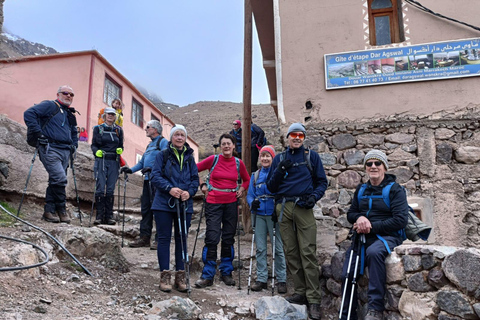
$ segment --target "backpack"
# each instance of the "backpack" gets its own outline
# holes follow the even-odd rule
[[[30,130],[33,130],[29,127],[27,127],[27,138],[26,140],[28,145],[32,146],[33,147],[37,147],[38,139],[39,138],[38,133],[34,133]],[[43,124],[41,127],[42,132],[43,131],[43,130],[52,118],[60,111],[60,107],[56,101],[53,101],[58,107],[55,112],[53,112]],[[43,133],[41,132],[40,132],[41,135]]]
[[[214,160],[212,166],[209,170],[209,172],[206,178],[205,183],[207,184],[208,190],[209,191],[213,190],[224,191],[224,189],[218,189],[212,186],[209,181],[210,181],[210,177],[213,170],[218,162],[219,158],[219,155],[215,155],[214,158]],[[241,181],[240,172],[240,159],[236,157],[235,157],[237,172],[237,181]],[[238,183],[237,182],[237,187],[235,190],[235,191],[239,189]]]
[[[426,241],[429,236],[432,228],[428,226],[416,216],[413,209],[409,205],[408,214],[408,221],[406,227],[398,231],[399,234],[403,241],[407,239],[412,241],[416,241],[421,239]],[[359,190],[357,197],[359,204],[361,199],[369,199],[369,211],[372,205],[373,199],[382,199],[389,209],[390,207],[390,191],[395,182],[391,182],[386,186],[382,190],[382,195],[373,195],[365,196],[364,193],[367,187],[366,183],[362,184]],[[390,250],[386,242],[381,236],[377,235],[378,238],[383,241],[388,251],[390,254]]]
[[[116,125],[114,125],[114,130],[118,138],[120,136],[119,131],[120,127]],[[103,136],[104,130],[104,126],[100,125],[98,125],[99,129],[99,132],[100,136]]]
[[[265,136],[264,134],[263,142],[262,146],[264,146],[268,145],[268,142],[266,137]],[[254,131],[252,125],[251,128],[251,132],[254,133],[256,132]]]
[[[156,149],[159,151],[161,151],[160,147],[160,143],[164,137],[160,135],[160,137],[157,141],[156,145]]]

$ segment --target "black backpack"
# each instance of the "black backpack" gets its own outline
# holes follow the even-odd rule
[[[32,128],[28,127],[27,128],[27,144],[33,147],[37,147],[38,142],[38,138],[41,136],[42,132],[38,133],[39,132],[32,132]],[[43,130],[52,118],[60,111],[60,107],[57,102],[54,101],[55,103],[58,107],[55,112],[52,113],[44,123],[41,127],[41,131],[43,131]]]

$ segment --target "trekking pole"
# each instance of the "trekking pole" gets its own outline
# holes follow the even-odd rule
[[[344,286],[342,295],[341,306],[339,314],[339,320],[342,316],[343,310],[348,284],[348,278],[350,274],[351,264],[351,263],[353,259],[353,255],[357,252],[354,250],[356,242],[358,239],[358,235],[354,230],[353,232],[352,242],[351,246],[349,260],[347,270],[344,281]]]
[[[238,290],[241,290],[241,267],[240,262],[241,264],[240,257],[240,209],[238,199],[237,202],[237,233],[238,251]]]
[[[185,256],[186,263],[184,264],[185,266],[186,275],[187,289],[187,296],[190,297],[191,290],[190,285],[190,267],[189,269],[190,263],[188,253],[188,241],[187,220],[187,202],[184,201],[182,202],[183,206],[183,214],[184,224],[185,244]]]
[[[253,231],[252,239],[250,256],[249,273],[247,288],[247,294],[249,294],[251,286],[251,278],[252,270],[253,254],[255,235],[256,217],[258,215],[254,214],[253,217],[252,229]]]
[[[74,165],[74,157],[72,153],[70,155],[70,164],[71,166],[74,183],[75,190],[76,194],[76,198],[78,210],[79,218],[81,226],[83,228],[82,215],[80,208],[80,203],[78,194],[78,190],[77,185],[75,172]]]
[[[124,236],[125,230],[124,232],[125,226],[125,220],[126,202],[126,188],[128,179],[128,175],[125,171],[124,176],[124,188],[123,207],[123,214],[122,233],[122,249],[124,246]]]
[[[203,203],[202,208],[200,214],[200,216],[196,233],[196,235],[192,252],[190,263],[192,263],[194,258],[195,252],[195,250],[199,233],[203,214],[204,214],[206,201],[206,200],[205,196],[203,199]]]
[[[185,256],[184,242],[183,240],[182,227],[181,219],[180,206],[179,199],[177,198],[174,199],[174,200],[177,211],[178,223],[178,227],[180,236],[180,240],[182,251],[182,260],[185,268],[186,261]]]
[[[120,211],[120,201],[121,197],[120,188],[120,180],[117,179],[118,190],[117,203],[117,222],[119,221]]]
[[[272,296],[274,296],[275,282],[275,275],[276,277],[275,270],[275,258],[276,246],[275,248],[276,242],[276,224],[278,220],[277,217],[275,210],[272,215],[273,226],[272,231],[273,231],[272,242],[272,286],[271,284],[272,290]]]
[[[20,212],[24,199],[24,198],[27,188],[31,175],[32,170],[33,168],[34,162],[36,158],[38,152],[38,148],[36,148],[35,151],[34,155],[31,161],[31,164],[28,175],[27,176],[26,183],[23,191],[22,196],[17,212],[17,217],[19,216]]]
[[[94,187],[93,197],[92,204],[91,212],[89,220],[89,227],[91,227],[91,220],[94,213],[94,209],[96,194],[97,183],[98,173],[98,167],[95,173],[95,167],[94,169],[94,176],[95,180]]]

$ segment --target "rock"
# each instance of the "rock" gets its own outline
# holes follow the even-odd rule
[[[174,315],[179,319],[197,319],[202,310],[189,298],[182,298],[177,296],[173,296],[173,297],[167,300],[162,301],[153,303],[152,308],[146,313],[161,316],[164,318]]]
[[[455,152],[455,157],[456,161],[462,163],[471,164],[475,163],[480,160],[480,147],[470,146],[463,146],[458,148]]]
[[[442,142],[443,143],[439,143],[436,147],[436,160],[438,164],[447,164],[451,162],[453,153],[453,148],[448,143]]]
[[[399,300],[401,296],[405,289],[402,286],[398,285],[394,285],[387,287],[386,294],[387,306],[386,304],[387,310],[391,310],[394,311],[398,310],[398,306]]]
[[[341,282],[342,280],[342,274],[343,266],[345,258],[345,252],[341,251],[336,251],[338,252],[335,252],[331,259],[331,264],[332,276],[336,281]]]
[[[343,156],[347,165],[349,166],[351,165],[362,164],[365,156],[365,154],[363,151],[355,149],[348,149],[350,150],[346,150],[343,154]]]
[[[475,313],[469,302],[467,297],[459,292],[455,291],[446,290],[438,292],[436,302],[439,308],[451,314],[456,315],[464,319],[477,319],[478,317]]]
[[[418,272],[409,277],[407,283],[408,281],[408,289],[409,289],[416,292],[424,292],[433,291],[434,289],[435,288],[430,285],[429,285],[427,280],[428,272],[424,271],[422,272]]]
[[[349,193],[344,189],[340,189],[339,195],[338,198],[338,203],[344,205],[346,205],[350,203],[351,199],[351,197]]]
[[[34,312],[43,314],[47,313],[47,309],[45,307],[41,306],[35,306],[35,308],[33,310]]]
[[[338,185],[342,186],[345,188],[350,189],[354,189],[361,181],[361,176],[356,171],[350,170],[348,170],[343,172],[337,177],[337,181]]]
[[[406,152],[401,149],[396,149],[396,150],[387,156],[388,160],[392,162],[408,161],[409,160],[415,159],[415,156],[412,154],[408,152]]]
[[[411,153],[415,152],[417,149],[417,148],[416,144],[410,144],[408,145],[402,145],[401,149],[404,151]]]
[[[452,130],[445,128],[438,128],[440,129],[436,129],[434,135],[435,135],[435,139],[444,140],[445,140],[449,139],[455,135],[455,132]]]
[[[406,290],[403,293],[399,301],[398,305],[398,309],[404,318],[415,319],[427,319],[431,320],[436,319],[436,315],[434,311],[436,307],[435,298],[436,294],[432,292],[424,293],[419,293]]]
[[[410,272],[414,272],[422,270],[421,258],[420,256],[404,255],[402,258],[405,271]]]
[[[421,256],[421,264],[423,268],[423,269],[428,270],[436,266],[437,263],[431,254],[426,254]]]
[[[332,141],[333,145],[339,150],[343,150],[355,147],[356,143],[356,139],[350,134],[340,134],[333,136]]]
[[[332,153],[319,153],[319,156],[324,166],[332,166],[336,164],[337,160],[336,155]]]
[[[443,312],[440,312],[438,316],[438,320],[459,320],[463,319],[455,316],[454,316],[442,311]]]
[[[342,287],[341,283],[335,281],[334,279],[330,278],[326,280],[326,286],[329,291],[338,297],[342,295]]]
[[[476,304],[472,304],[474,305],[472,306],[474,310],[478,317],[480,317],[480,303],[474,303]]]
[[[385,140],[388,142],[399,144],[406,144],[412,142],[413,138],[414,140],[414,135],[402,133],[397,132],[397,133],[390,134],[385,136]]]
[[[434,135],[433,130],[425,127],[419,127],[416,134],[417,136],[417,143],[418,147],[417,154],[421,155],[421,159],[419,167],[421,173],[429,177],[433,177],[435,173],[435,163],[436,149]]]
[[[270,297],[262,297],[255,302],[255,315],[256,319],[265,320],[307,320],[307,307],[303,305],[289,304],[283,297],[277,296]]]
[[[442,263],[442,267],[446,277],[459,288],[468,295],[474,295],[480,287],[480,252],[476,249],[461,249],[446,257]],[[477,296],[474,298],[479,299],[480,297]]]
[[[396,182],[400,184],[403,184],[410,180],[413,176],[414,174],[412,170],[410,168],[406,167],[398,167],[392,170],[389,170],[389,173],[395,174],[397,178]]]
[[[358,144],[362,144],[366,146],[367,147],[371,147],[383,144],[383,143],[385,139],[384,135],[380,134],[363,134],[365,135],[361,135],[357,136],[357,138]]]
[[[386,279],[388,285],[389,284],[397,283],[405,279],[405,275],[402,260],[395,251],[386,258],[385,262],[386,266],[387,275]]]

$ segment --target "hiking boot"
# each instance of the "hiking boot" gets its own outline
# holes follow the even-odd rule
[[[201,278],[195,282],[195,286],[198,288],[204,288],[208,286],[212,286],[213,284],[213,279],[207,279]]]
[[[61,211],[58,213],[59,219],[60,217],[60,222],[69,224],[71,221],[67,213],[65,212],[67,211]]]
[[[383,313],[384,312],[375,310],[371,309],[368,309],[365,319],[366,320],[383,320]]]
[[[234,286],[235,284],[235,279],[234,281],[232,275],[222,275],[220,278],[220,280],[224,282],[227,286]]]
[[[94,222],[94,225],[98,225],[102,224],[102,220],[98,219],[97,218]]]
[[[313,303],[309,305],[308,310],[308,314],[310,319],[315,320],[320,320],[321,318],[320,304],[314,303]]]
[[[168,270],[161,271],[160,287],[159,285],[159,287],[161,291],[166,292],[170,292],[172,288],[171,281],[171,274],[169,270]]]
[[[265,282],[256,281],[251,287],[251,290],[254,291],[262,291],[263,289],[267,289],[267,283]]]
[[[156,240],[152,242],[150,246],[150,250],[157,250],[158,243]]]
[[[307,300],[305,296],[295,293],[291,296],[286,298],[287,302],[294,304],[305,305],[307,304]]]
[[[135,248],[142,247],[149,247],[150,245],[150,237],[142,236],[141,235],[138,239],[129,244],[129,247]]]
[[[57,223],[59,223],[60,222],[59,218],[55,215],[49,212],[44,212],[42,219],[48,222]]]
[[[175,287],[177,291],[182,292],[187,292],[186,275],[184,270],[180,270],[175,272]]]
[[[286,282],[281,282],[277,283],[277,291],[279,294],[283,294],[287,293],[287,287]]]
[[[116,223],[117,222],[113,219],[107,219],[107,220],[106,224],[109,225],[115,225]]]

